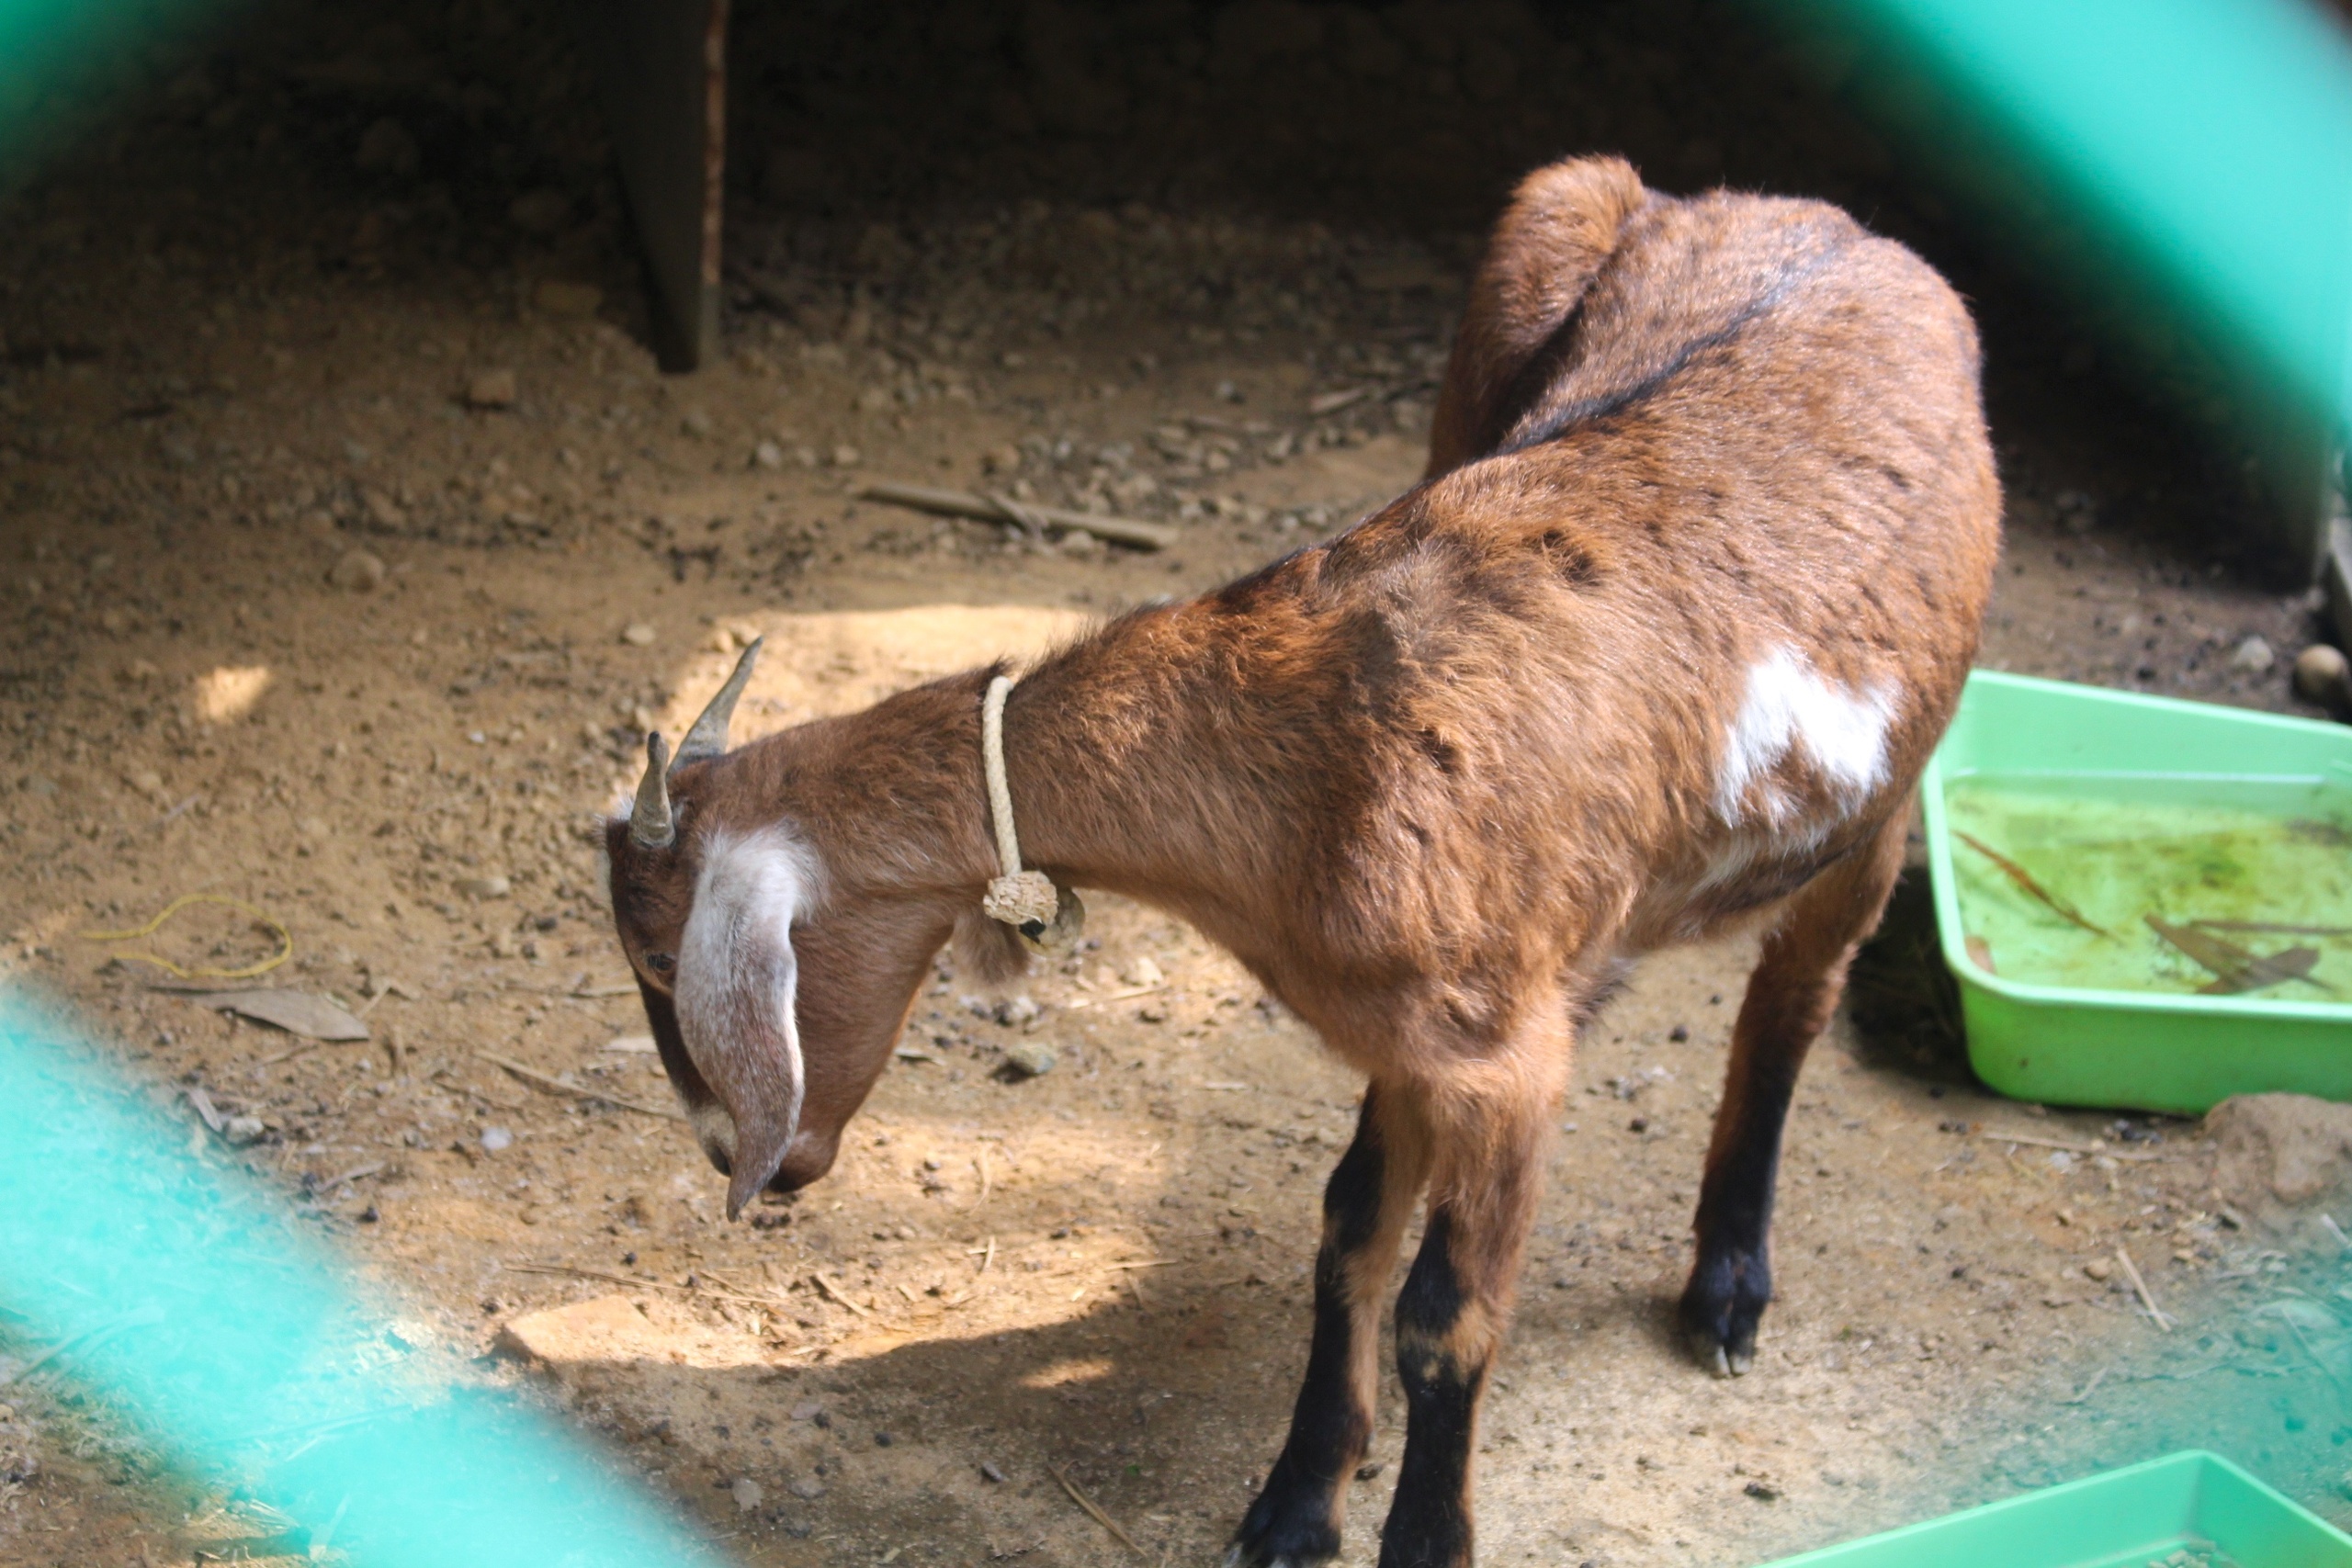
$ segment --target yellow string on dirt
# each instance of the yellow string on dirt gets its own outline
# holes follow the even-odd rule
[[[83,940],[114,942],[152,935],[180,909],[199,903],[223,906],[248,915],[275,932],[280,943],[280,952],[254,964],[232,969],[206,966],[184,966],[155,954],[143,952],[118,954],[119,959],[149,963],[184,979],[205,977],[237,979],[254,977],[276,968],[289,958],[294,948],[288,927],[253,905],[231,897],[207,894],[191,894],[175,899],[145,925],[116,931],[89,931],[77,933]]]

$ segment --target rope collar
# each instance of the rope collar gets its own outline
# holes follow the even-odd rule
[[[1032,949],[1046,951],[1048,938],[1058,935],[1065,922],[1059,918],[1063,898],[1044,871],[1023,870],[1003,752],[1003,709],[1013,682],[1001,674],[990,681],[983,700],[981,735],[987,793],[1001,872],[988,886],[981,908],[989,917],[1014,928]],[[1073,895],[1068,901],[1074,911],[1079,902]],[[1076,919],[1071,919],[1069,935],[1075,937]]]

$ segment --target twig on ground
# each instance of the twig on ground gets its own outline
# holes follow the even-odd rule
[[[1137,998],[1167,989],[1168,982],[1164,982],[1130,987],[1097,997],[1079,997],[1062,1004],[1065,1010],[1077,1010],[1099,1004],[1106,1005]]]
[[[1100,538],[1138,548],[1157,550],[1173,547],[1182,536],[1174,527],[1145,521],[1029,505],[1002,498],[889,480],[875,480],[860,488],[859,497],[930,513],[1008,523],[1027,529],[1082,530]]]
[[[2140,1272],[2126,1250],[2119,1245],[2114,1254],[2146,1310],[2162,1331],[2168,1333],[2173,1330],[2173,1322],[2158,1306]]]
[[[433,1080],[442,1086],[469,1096],[495,1108],[512,1112],[520,1112],[528,1109],[525,1102],[504,1100],[459,1080],[445,1069],[432,1074]]]
[[[2155,1153],[2127,1151],[2033,1135],[1985,1130],[1978,1134],[1981,1137],[1993,1141],[2053,1150],[2094,1157],[2102,1156],[2130,1162],[2155,1162],[2163,1157]]]
[[[510,1058],[487,1051],[478,1051],[476,1055],[528,1084],[550,1093],[594,1100],[635,1112],[667,1120],[684,1120],[673,1110],[646,1104],[539,1072]]]
[[[976,1163],[981,1179],[980,1190],[972,1206],[975,1211],[985,1204],[992,1190],[992,1174],[989,1168],[988,1146],[983,1143]]]
[[[316,1196],[323,1197],[341,1187],[379,1172],[385,1168],[385,1162],[379,1160],[354,1168],[319,1185],[314,1190]]]
[[[1048,1472],[1079,1506],[1123,1544],[1138,1555],[1143,1555],[1143,1550],[1125,1530],[1069,1480],[1064,1471],[1048,1465]]]
[[[151,1325],[164,1322],[166,1315],[161,1307],[149,1303],[122,1314],[100,1325],[59,1341],[6,1377],[0,1377],[0,1388],[23,1381],[52,1359],[73,1350],[88,1348],[130,1328]]]
[[[579,1277],[639,1288],[678,1292],[687,1292],[688,1288],[645,1277],[624,1276],[605,1271],[566,1265],[504,1262],[499,1266],[510,1272]]]
[[[200,794],[191,794],[171,807],[149,825],[148,831],[161,830],[194,807],[202,797]]]
[[[810,1277],[823,1294],[862,1317],[871,1318],[874,1314],[871,1309],[852,1300],[844,1289],[837,1286],[821,1272],[812,1272]]]
[[[2058,1403],[2066,1405],[2077,1405],[2085,1404],[2108,1375],[2109,1368],[2102,1367],[2096,1371],[2090,1379],[2077,1394]]]

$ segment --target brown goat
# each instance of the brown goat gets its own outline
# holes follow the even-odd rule
[[[1681,1330],[1712,1370],[1745,1372],[1770,1289],[1766,1242],[1781,1134],[1795,1077],[1896,876],[1914,782],[1952,710],[1976,645],[1997,550],[1998,493],[1979,402],[1977,339],[1961,301],[1921,260],[1823,204],[1717,193],[1681,200],[1646,191],[1623,162],[1589,158],[1538,171],[1519,188],[1473,285],[1419,486],[1347,532],[1195,600],[1132,612],[1036,664],[1011,692],[1004,748],[1025,859],[1063,886],[1109,889],[1175,913],[1225,947],[1368,1080],[1355,1139],[1329,1179],[1308,1367],[1286,1444],[1237,1533],[1234,1562],[1306,1564],[1337,1552],[1345,1484],[1373,1431],[1378,1312],[1409,1216],[1426,1193],[1426,1232],[1395,1308],[1408,1430],[1380,1561],[1389,1568],[1468,1563],[1476,1410],[1499,1344],[1574,1042],[1633,955],[1754,921],[1764,931],[1706,1163]],[[609,828],[614,911],[667,1068],[729,1190],[729,1207],[816,1180],[886,1062],[935,953],[953,934],[966,961],[1004,976],[1023,961],[1015,936],[978,908],[998,865],[982,779],[982,669],[725,753],[723,695],[665,773],[658,738],[632,818]]]

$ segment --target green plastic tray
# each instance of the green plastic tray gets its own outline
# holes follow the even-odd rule
[[[1958,780],[2041,776],[2075,785],[2105,779],[2126,790],[2171,789],[2179,799],[2299,790],[2336,795],[2352,785],[2352,728],[1981,671],[1971,676],[1958,715],[1924,775],[1921,794],[1942,956],[1957,979],[1970,1058],[1977,1076],[2000,1093],[2032,1101],[2199,1114],[2233,1094],[2283,1090],[2352,1101],[2352,995],[2344,1001],[2276,995],[2206,996],[2038,984],[1989,973],[1970,958],[1962,926],[1947,793]],[[2321,845],[2312,853],[2352,855],[2352,850]]]
[[[2148,1568],[2176,1551],[2217,1548],[2243,1568],[2352,1568],[2352,1539],[2213,1453],[2192,1450],[1902,1529],[1781,1560],[1769,1568]]]

